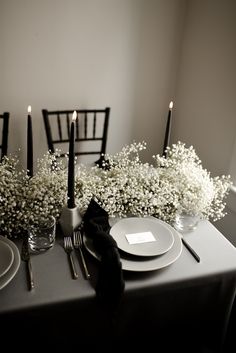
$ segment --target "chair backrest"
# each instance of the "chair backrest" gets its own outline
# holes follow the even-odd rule
[[[65,156],[69,149],[69,141],[71,120],[74,110],[77,112],[76,126],[75,131],[75,141],[77,142],[75,152],[75,156],[84,155],[101,155],[106,153],[106,148],[108,127],[110,112],[110,107],[106,107],[105,109],[86,109],[63,110],[49,111],[46,109],[42,109],[42,113],[44,122],[47,140],[49,150],[54,153],[57,147],[61,152],[60,157]]]
[[[9,120],[10,114],[8,113],[10,112],[5,112],[2,114],[0,114],[0,121],[2,132],[2,137],[0,143],[1,155],[0,159],[2,160],[2,159],[6,154],[7,156],[8,140]]]

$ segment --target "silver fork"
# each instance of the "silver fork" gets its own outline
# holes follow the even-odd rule
[[[80,253],[80,255],[82,262],[86,278],[87,279],[91,278],[90,277],[90,274],[87,267],[85,259],[83,253],[83,248],[82,250],[83,245],[82,236],[80,231],[74,231],[73,234],[73,241],[75,249],[78,249]]]
[[[76,279],[78,278],[78,274],[75,265],[74,260],[72,255],[73,247],[72,241],[71,237],[64,237],[64,247],[65,251],[68,255],[68,259],[69,258],[72,271],[73,275],[73,278]]]

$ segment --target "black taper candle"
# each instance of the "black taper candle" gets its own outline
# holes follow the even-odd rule
[[[68,194],[67,192],[68,200],[67,205],[70,209],[75,207],[74,187],[74,181],[75,177],[74,168],[75,170],[74,161],[74,154],[75,134],[75,123],[76,117],[77,115],[75,110],[73,113],[72,119],[70,133],[69,148],[69,152],[68,171]]]
[[[163,157],[166,157],[167,153],[166,149],[169,145],[170,141],[171,125],[172,121],[172,114],[173,102],[171,101],[169,105],[169,110],[167,119],[167,123],[166,127],[164,143],[163,150]]]
[[[27,130],[27,173],[29,177],[32,177],[33,175],[33,140],[32,125],[31,110],[31,106],[28,106],[28,111]]]

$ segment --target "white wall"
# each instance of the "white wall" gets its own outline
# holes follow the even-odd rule
[[[180,140],[193,145],[196,149],[205,166],[214,174],[228,173],[236,134],[236,119],[235,112],[236,90],[236,0],[189,0],[184,33],[180,69],[178,75],[178,81],[175,118],[173,124],[173,141]]]
[[[149,161],[152,161],[152,155],[162,152],[163,143],[169,104],[171,100],[175,101],[176,85],[176,78],[178,70],[184,23],[186,6],[186,1],[147,0],[143,5],[140,29],[140,42],[139,55],[137,59],[136,90],[134,128],[135,138],[139,141],[144,139],[148,144],[147,153],[144,153],[144,158]]]
[[[23,164],[25,164],[26,130],[27,105],[32,105],[32,113],[34,133],[34,158],[40,157],[47,149],[41,109],[102,108],[106,106],[111,106],[111,118],[108,141],[108,150],[112,152],[118,149],[130,139],[132,125],[133,99],[134,91],[133,83],[135,74],[137,51],[137,41],[140,11],[139,1],[129,0],[28,0],[1,0],[0,21],[1,65],[0,108],[11,112],[9,151],[16,151],[20,146]]]
[[[185,0],[23,0],[0,0],[0,45],[1,49],[0,62],[0,110],[11,112],[9,143],[9,151],[14,152],[21,148],[20,156],[24,167],[26,163],[26,121],[28,104],[32,106],[34,142],[34,161],[47,150],[46,140],[41,111],[42,108],[55,109],[62,109],[111,107],[111,119],[109,129],[107,152],[113,153],[119,151],[124,144],[143,138],[148,139],[156,153],[162,143],[164,126],[170,98],[174,95],[176,62],[179,55],[179,44]],[[155,141],[158,130],[158,142]]]

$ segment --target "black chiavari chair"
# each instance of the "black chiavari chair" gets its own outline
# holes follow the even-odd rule
[[[68,153],[69,147],[70,126],[73,112],[76,111],[77,115],[75,133],[76,148],[75,153],[76,156],[85,155],[97,155],[99,156],[95,163],[99,163],[106,151],[107,138],[109,118],[110,116],[110,107],[106,107],[105,109],[85,109],[63,110],[58,110],[50,111],[46,109],[42,109],[42,113],[43,117],[47,140],[48,148],[54,154],[57,148],[59,151],[59,157],[64,157]]]

